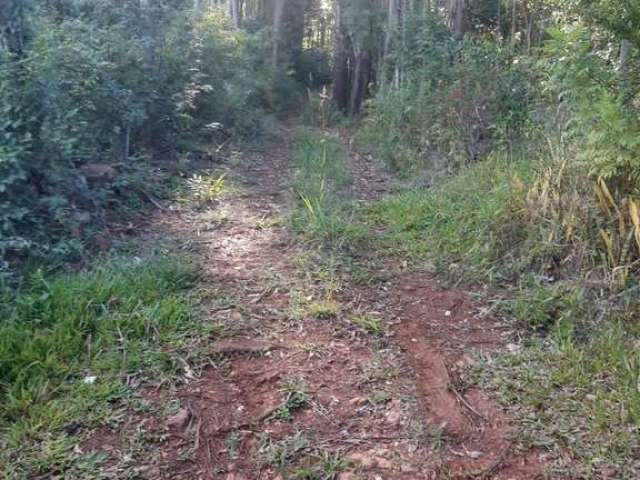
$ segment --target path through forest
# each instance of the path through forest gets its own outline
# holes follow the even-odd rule
[[[245,152],[220,166],[235,187],[214,205],[199,207],[190,206],[157,213],[151,235],[172,235],[180,239],[182,248],[195,252],[203,269],[202,288],[212,300],[223,292],[228,302],[205,301],[208,316],[221,332],[211,341],[211,362],[200,369],[187,369],[182,386],[172,389],[146,389],[144,394],[153,406],[176,405],[164,419],[137,412],[117,431],[103,428],[82,449],[108,450],[113,457],[123,456],[123,439],[141,433],[156,438],[156,447],[137,460],[136,470],[147,478],[218,479],[234,480],[304,478],[331,479],[436,479],[461,478],[533,479],[543,471],[544,461],[537,452],[525,449],[519,442],[517,427],[485,393],[466,384],[463,371],[478,353],[503,348],[509,331],[463,291],[445,288],[426,271],[407,271],[390,260],[380,260],[374,252],[357,252],[358,260],[367,266],[367,276],[352,274],[356,267],[331,258],[290,231],[286,218],[295,202],[289,188],[291,127],[282,127],[281,140],[261,151]],[[396,181],[374,162],[349,151],[348,168],[352,174],[351,196],[364,203],[393,189]],[[108,468],[119,469],[123,463],[113,461]]]

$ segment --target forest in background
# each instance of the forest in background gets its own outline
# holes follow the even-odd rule
[[[70,266],[85,265],[134,219],[172,198],[179,182],[188,181],[202,196],[214,195],[224,179],[190,178],[192,163],[224,157],[232,145],[270,145],[278,122],[296,119],[310,127],[350,132],[349,148],[412,185],[365,207],[345,203],[338,193],[345,180],[333,162],[345,154],[333,135],[319,141],[306,137],[296,143],[300,163],[314,174],[296,179],[292,187],[300,207],[291,220],[294,229],[339,256],[368,248],[411,265],[428,263],[453,284],[482,285],[492,298],[491,309],[514,320],[526,338],[525,352],[492,365],[495,374],[479,379],[512,403],[524,404],[535,412],[533,429],[547,444],[576,442],[574,455],[586,464],[580,478],[595,478],[604,461],[632,479],[638,465],[627,460],[637,457],[640,422],[639,282],[640,278],[640,5],[634,0],[232,0],[9,0],[0,5],[0,310],[6,321],[0,324],[0,387],[3,424],[12,424],[49,393],[48,378],[65,377],[67,365],[102,326],[70,313],[75,307],[63,281],[48,284],[46,277]],[[169,335],[178,335],[187,320],[188,301],[170,294],[193,273],[171,264],[145,277],[145,262],[136,273],[146,281],[123,308],[137,312],[154,291],[169,292],[160,317]],[[101,283],[124,281],[118,292],[134,291],[132,277],[117,266],[98,271],[88,283],[80,298],[110,302],[111,293],[99,291]],[[595,419],[584,436],[572,437],[573,423],[552,423],[569,415]],[[60,335],[32,342],[33,332],[55,332],[55,314],[68,320]],[[72,344],[61,365],[50,360],[62,343]],[[50,323],[41,324],[41,312],[55,312]],[[34,365],[42,369],[30,379],[23,372]],[[20,443],[21,432],[12,431],[14,445]],[[64,309],[51,304],[59,294]],[[142,339],[143,325],[131,328]],[[69,330],[80,332],[69,342]]]

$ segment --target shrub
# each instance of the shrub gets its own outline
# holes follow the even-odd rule
[[[372,145],[393,169],[404,171],[426,166],[434,170],[452,171],[481,158],[495,148],[511,146],[529,120],[532,87],[524,68],[508,49],[491,42],[468,38],[457,39],[447,31],[440,21],[433,19],[413,19],[407,27],[407,46],[402,55],[404,73],[400,85],[384,87],[370,103],[361,138]]]

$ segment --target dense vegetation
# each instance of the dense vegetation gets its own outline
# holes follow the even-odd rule
[[[491,389],[529,423],[528,433],[544,439],[542,446],[571,445],[582,466],[578,474],[590,479],[605,462],[629,479],[636,473],[640,414],[639,292],[640,288],[640,7],[633,0],[486,0],[410,1],[336,0],[330,4],[293,0],[207,2],[180,0],[10,0],[0,5],[0,426],[13,460],[23,439],[34,436],[46,444],[43,430],[60,428],[69,418],[49,401],[61,397],[64,411],[84,412],[130,396],[118,378],[130,368],[158,374],[173,368],[177,360],[161,350],[168,343],[182,345],[188,336],[210,332],[193,320],[193,303],[183,289],[192,284],[193,272],[176,261],[106,259],[103,266],[86,261],[102,234],[118,222],[154,205],[188,161],[216,154],[229,145],[267,142],[276,119],[302,110],[310,129],[296,136],[292,146],[295,173],[291,183],[298,205],[291,226],[353,265],[353,252],[364,247],[416,267],[433,264],[443,278],[482,286],[494,309],[529,334],[519,355],[508,355],[477,371],[476,380]],[[351,204],[343,189],[349,184],[341,129],[355,136],[349,147],[382,163],[400,179],[411,179],[410,188],[365,206]],[[85,380],[95,374],[109,377],[98,400],[84,396]],[[80,260],[88,270],[77,273],[47,272]],[[61,443],[44,447],[54,457],[72,444],[65,436]],[[203,195],[215,196],[224,178],[216,177]],[[584,427],[583,418],[597,419]]]

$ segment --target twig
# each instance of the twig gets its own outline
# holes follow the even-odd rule
[[[512,445],[511,443],[507,448],[505,448],[498,458],[492,463],[488,466],[483,469],[474,472],[470,472],[465,475],[467,479],[489,479],[494,478],[494,475],[496,472],[503,464]]]
[[[201,434],[202,418],[200,417],[199,416],[196,428],[196,438],[194,444],[194,451],[196,451],[197,453],[200,443]]]
[[[285,402],[269,409],[257,418],[243,423],[222,428],[217,429],[215,432],[217,434],[223,433],[227,433],[234,430],[247,429],[255,427],[259,423],[263,421],[268,418],[284,406],[287,404]]]
[[[485,421],[487,420],[485,416],[478,412],[457,390],[453,385],[449,384],[448,389],[455,395],[459,402],[463,404],[470,411],[480,418]]]
[[[157,208],[162,211],[164,211],[165,209],[166,208],[162,205],[149,194],[145,191],[142,189],[137,189],[140,194],[148,201],[151,203]]]

